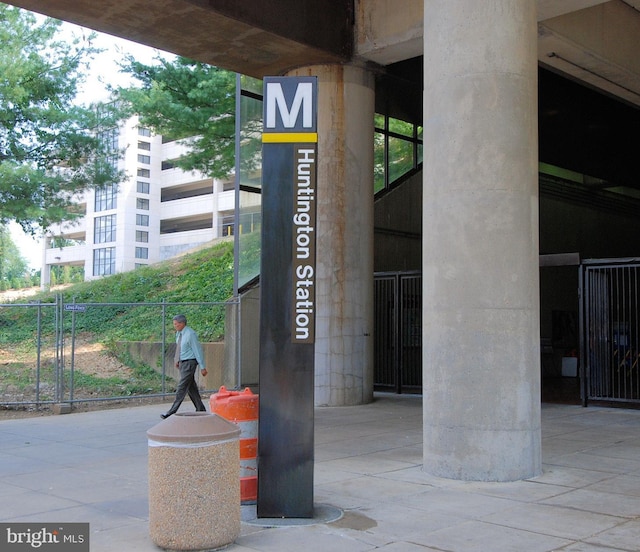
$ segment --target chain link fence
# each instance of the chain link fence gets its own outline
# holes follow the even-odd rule
[[[61,294],[50,302],[0,304],[0,408],[36,407],[60,403],[71,403],[163,397],[173,394],[179,377],[173,361],[175,343],[172,319],[177,313],[186,315],[190,326],[196,331],[202,343],[208,372],[206,377],[199,376],[199,385],[203,392],[216,391],[222,385],[232,389],[240,383],[240,313],[238,301],[199,303],[146,302],[140,303],[65,303]]]

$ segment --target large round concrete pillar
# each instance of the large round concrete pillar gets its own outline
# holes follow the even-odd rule
[[[537,137],[537,41],[536,2],[529,0],[424,0],[424,101],[423,306],[424,470],[432,475],[463,480],[506,481],[527,478],[541,473],[538,252]]]
[[[335,406],[363,404],[371,401],[373,394],[373,183],[374,76],[364,69],[341,65],[319,65],[295,69],[289,76],[318,76],[317,250],[316,255],[317,270],[316,281],[315,405]]]

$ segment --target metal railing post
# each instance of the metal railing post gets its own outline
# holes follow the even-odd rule
[[[166,342],[166,302],[165,298],[162,298],[162,303],[161,307],[162,313],[162,336],[161,357],[162,375],[162,394],[166,393],[166,356],[165,352]]]
[[[69,397],[72,402],[74,395],[74,385],[75,363],[75,340],[76,334],[75,330],[76,320],[76,310],[72,308],[72,315],[71,338],[71,363],[70,372],[69,393]],[[74,296],[72,302],[74,304],[77,302]]]
[[[40,388],[41,366],[41,353],[42,319],[42,311],[41,302],[42,301],[38,300],[37,313],[37,330],[36,353],[36,407],[39,408],[40,406]]]

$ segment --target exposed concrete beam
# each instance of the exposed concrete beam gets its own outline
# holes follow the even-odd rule
[[[538,6],[538,21],[541,21],[594,6],[608,1],[610,0],[537,0]]]
[[[89,2],[79,2],[75,0],[14,0],[9,3],[29,10],[200,61],[260,78],[268,74],[280,74],[294,67],[312,64],[344,62],[351,56],[353,30],[350,0],[332,1],[330,6],[319,6],[312,0],[271,0],[268,8],[274,13],[266,16],[264,3],[259,0],[243,0],[241,10],[237,3],[226,0],[155,0],[151,2],[144,0],[93,0]],[[263,26],[258,26],[256,22],[262,15]],[[292,28],[290,34],[282,30]]]
[[[356,55],[382,65],[388,65],[403,60],[421,56],[423,52],[423,11],[424,0],[402,0],[402,9],[398,9],[398,0],[356,0],[356,42],[355,51]]]
[[[640,105],[640,58],[637,53],[640,42],[640,12],[621,0],[614,0],[586,9],[544,21],[539,24],[538,56],[541,63],[636,105]]]
[[[382,66],[422,56],[423,12],[433,0],[402,0],[402,9],[398,9],[398,0],[333,0],[321,3],[316,0],[251,0],[175,0],[94,0],[87,2],[72,0],[8,0],[14,5],[221,67],[256,77],[282,74],[296,67],[328,63],[373,62]],[[640,0],[537,0],[539,28],[538,53],[542,64],[640,106],[640,59],[637,55],[640,44]]]
[[[388,65],[406,59],[422,55],[423,15],[425,0],[403,0],[402,9],[398,9],[397,0],[356,0],[356,40],[355,51],[356,55],[383,65]],[[537,0],[537,15],[539,22],[602,4],[611,0]],[[640,5],[640,0],[623,0],[628,3]]]

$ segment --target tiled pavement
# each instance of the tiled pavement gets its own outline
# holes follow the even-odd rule
[[[420,397],[377,394],[374,403],[365,406],[316,409],[316,439],[314,500],[320,514],[338,512],[337,520],[327,522],[324,518],[278,524],[256,519],[251,506],[242,506],[243,521],[240,537],[225,549],[231,552],[364,552],[368,551],[399,552],[449,551],[454,552],[538,552],[560,550],[569,552],[640,551],[640,411],[634,410],[544,404],[542,408],[543,474],[533,479],[509,483],[463,482],[432,477],[422,472],[422,413]],[[119,551],[159,551],[149,537],[148,523],[147,430],[159,422],[165,404],[53,416],[0,421],[0,522],[90,522],[92,552]]]

